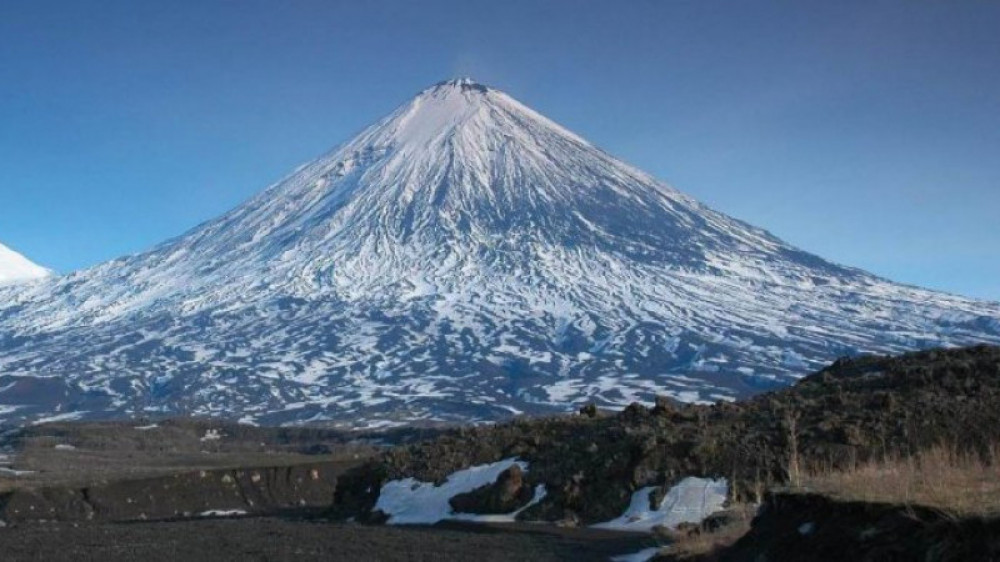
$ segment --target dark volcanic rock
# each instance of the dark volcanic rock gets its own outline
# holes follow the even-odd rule
[[[0,520],[10,523],[43,519],[52,520],[88,520],[121,521],[164,519],[188,517],[211,511],[230,511],[260,514],[290,510],[327,509],[333,501],[339,477],[345,469],[342,463],[323,462],[303,465],[224,470],[206,470],[145,479],[110,482],[82,488],[60,487],[19,489],[0,495]]]
[[[620,516],[635,489],[651,485],[668,486],[689,475],[729,478],[734,497],[755,499],[759,489],[787,480],[791,451],[797,450],[802,466],[843,467],[887,454],[909,455],[945,440],[967,450],[983,450],[1000,440],[1000,347],[979,346],[961,349],[924,351],[895,357],[863,357],[840,360],[791,387],[736,403],[718,403],[708,406],[674,404],[662,400],[652,410],[635,403],[617,415],[594,417],[588,415],[516,420],[498,425],[467,428],[428,441],[388,451],[377,464],[386,480],[413,476],[426,481],[441,481],[456,470],[515,456],[530,463],[524,478],[528,488],[544,483],[547,493],[545,500],[522,513],[523,518],[591,523]],[[663,487],[653,499],[662,497]]]
[[[721,562],[753,562],[763,560],[778,560],[788,562],[869,562],[922,560],[930,562],[958,561],[965,562],[1000,560],[1000,519],[966,518],[958,519],[929,508],[859,502],[841,502],[817,495],[803,494],[776,494],[768,497],[748,533],[731,547],[712,555],[711,560]]]
[[[513,465],[499,475],[495,483],[485,486],[464,494],[459,494],[450,500],[450,504],[455,512],[481,514],[497,514],[510,513],[527,504],[533,498],[533,489],[525,484],[523,470],[517,465]]]

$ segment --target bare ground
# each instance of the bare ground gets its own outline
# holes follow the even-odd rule
[[[494,526],[451,525],[430,527],[370,526],[346,523],[261,517],[257,518],[194,520],[148,523],[104,524],[40,523],[0,529],[0,560],[7,562],[35,561],[53,562],[178,561],[190,562],[247,561],[423,561],[434,562],[467,561],[607,561],[613,556],[635,552],[655,544],[647,536],[582,529],[569,529],[538,525]]]

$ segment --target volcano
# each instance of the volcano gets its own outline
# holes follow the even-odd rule
[[[789,245],[763,230],[713,210],[609,154],[496,89],[463,78],[434,85],[336,149],[304,165],[235,210],[143,253],[42,282],[0,288],[0,418],[12,422],[57,418],[104,418],[181,414],[235,417],[249,423],[300,423],[320,421],[370,427],[414,423],[494,420],[512,415],[567,411],[589,401],[610,408],[663,395],[690,402],[730,400],[788,383],[838,357],[866,352],[894,353],[935,346],[1000,343],[1000,305],[894,283],[860,270],[832,263]]]

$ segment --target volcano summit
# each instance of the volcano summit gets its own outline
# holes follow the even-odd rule
[[[235,210],[146,252],[41,282],[0,288],[0,411],[8,422],[53,416],[112,417],[181,413],[233,416],[259,423],[335,420],[359,425],[493,419],[520,412],[564,411],[591,400],[608,407],[665,394],[688,402],[730,399],[787,383],[841,355],[863,352],[893,353],[931,346],[1000,342],[1000,305],[901,285],[805,253],[761,230],[717,212],[615,158],[499,91],[464,79],[435,84],[342,146],[303,166]]]

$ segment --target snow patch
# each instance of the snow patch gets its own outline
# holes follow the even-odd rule
[[[238,509],[231,509],[229,510],[209,510],[196,514],[200,517],[231,517],[236,516],[247,515],[247,511]]]
[[[76,411],[72,412],[69,412],[46,417],[39,418],[32,422],[32,425],[38,425],[46,423],[50,423],[64,421],[74,421],[79,419],[87,413],[86,411]]]
[[[204,435],[199,440],[203,442],[220,440],[223,436],[220,429],[207,429]]]
[[[383,485],[374,510],[380,510],[389,516],[387,524],[432,524],[445,520],[458,520],[476,522],[513,522],[518,514],[529,507],[538,503],[545,497],[546,491],[543,485],[536,486],[534,496],[528,504],[511,513],[506,514],[484,515],[457,513],[453,511],[449,502],[454,497],[494,483],[502,472],[516,465],[526,472],[528,468],[528,464],[515,458],[509,458],[494,463],[475,466],[452,473],[443,484],[438,485],[409,478],[391,481]]]
[[[611,562],[646,562],[656,556],[662,550],[658,547],[650,547],[635,553],[615,556],[611,557]]]
[[[728,484],[726,479],[709,479],[694,477],[687,477],[671,488],[661,501],[659,506],[652,507],[651,495],[657,486],[644,487],[633,494],[630,504],[623,515],[610,521],[593,525],[596,528],[631,531],[650,531],[653,527],[662,526],[673,528],[682,523],[699,523],[708,516],[722,509],[728,495]]]

